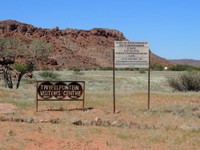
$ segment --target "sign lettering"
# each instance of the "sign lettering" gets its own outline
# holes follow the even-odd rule
[[[37,81],[36,94],[36,112],[38,109],[38,101],[60,101],[58,100],[67,101],[72,101],[70,100],[77,101],[83,101],[83,108],[84,108],[85,90],[85,82],[83,81]]]
[[[118,68],[148,68],[149,66],[149,52],[148,43],[146,42],[137,42],[119,41],[115,41],[115,67]]]

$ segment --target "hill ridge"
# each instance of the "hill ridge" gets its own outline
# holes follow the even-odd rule
[[[51,56],[47,65],[48,68],[82,68],[105,67],[112,67],[112,62],[114,45],[114,41],[122,41],[127,40],[123,33],[117,30],[102,28],[94,28],[89,30],[75,29],[71,29],[67,28],[61,30],[57,27],[49,29],[38,28],[30,24],[22,23],[18,21],[14,20],[5,20],[0,22],[0,36],[6,37],[10,36],[18,38],[26,43],[30,43],[34,39],[39,38],[53,45],[54,51]],[[151,60],[152,64],[157,63],[163,65],[170,65],[169,61],[154,54],[152,54]]]

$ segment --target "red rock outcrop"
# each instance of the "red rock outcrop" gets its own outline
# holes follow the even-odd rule
[[[38,28],[28,24],[26,24],[11,20],[4,21],[0,21],[0,36],[6,37],[10,36],[18,38],[27,43],[30,43],[34,39],[39,38],[43,40],[52,45],[54,50],[50,57],[47,63],[48,68],[82,68],[105,67],[112,67],[112,59],[113,55],[112,53],[114,46],[114,41],[121,40],[127,40],[121,32],[116,30],[104,29],[100,28],[96,28],[89,30],[85,30],[67,29],[61,30],[57,27],[52,29],[46,29]]]

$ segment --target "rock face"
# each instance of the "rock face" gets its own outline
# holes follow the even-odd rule
[[[52,68],[82,68],[105,67],[112,67],[112,59],[113,55],[112,53],[114,46],[114,41],[121,40],[127,40],[121,32],[116,30],[112,30],[99,28],[95,28],[90,30],[85,30],[67,29],[61,30],[57,27],[52,29],[46,29],[38,28],[28,24],[26,24],[11,20],[4,21],[0,21],[0,36],[6,37],[10,36],[18,38],[27,43],[30,43],[34,39],[38,38],[43,40],[49,43],[53,46],[54,50],[45,67]],[[45,66],[40,66],[43,67]]]

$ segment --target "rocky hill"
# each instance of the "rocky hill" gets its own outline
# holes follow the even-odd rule
[[[6,37],[10,36],[18,38],[27,43],[31,42],[34,39],[39,38],[49,43],[53,46],[54,51],[49,59],[49,62],[46,63],[49,68],[83,68],[106,67],[112,67],[112,59],[113,55],[112,53],[114,46],[114,41],[121,40],[127,40],[121,32],[116,30],[105,29],[99,28],[95,28],[90,30],[86,30],[68,29],[61,30],[57,27],[52,29],[46,29],[38,28],[28,24],[21,23],[17,21],[9,20],[4,21],[0,21],[0,36]],[[159,57],[152,53],[151,60],[153,64],[169,65],[171,63],[165,59]]]

